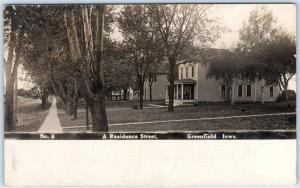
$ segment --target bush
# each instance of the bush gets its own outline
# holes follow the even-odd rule
[[[139,105],[137,104],[133,104],[132,107],[134,110],[138,110],[139,109]]]
[[[278,95],[278,97],[276,101],[279,102],[285,101],[289,100],[287,101],[292,101],[296,100],[296,92],[293,90],[287,90],[287,94],[284,92],[282,92],[282,93]]]

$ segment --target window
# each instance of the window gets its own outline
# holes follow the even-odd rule
[[[238,96],[241,97],[242,97],[242,85],[238,85]]]
[[[194,77],[194,67],[192,65],[192,77]]]
[[[225,84],[223,84],[219,87],[221,87],[221,97],[225,97]]]
[[[186,67],[186,78],[188,78],[188,67]]]
[[[247,85],[247,97],[251,97],[251,92],[252,94],[251,89],[251,85]]]
[[[181,68],[180,71],[180,79],[183,79],[183,68]]]
[[[270,86],[270,97],[273,97],[274,95],[274,93],[273,86]]]

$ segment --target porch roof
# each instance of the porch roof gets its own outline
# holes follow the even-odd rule
[[[177,84],[196,84],[197,83],[196,80],[190,79],[181,79],[179,80],[175,80],[174,82],[175,86]],[[170,85],[170,82],[168,82],[167,85]]]
[[[178,84],[185,83],[192,84],[196,84],[196,80],[190,79],[182,79],[178,80],[175,80],[175,83],[180,83]]]

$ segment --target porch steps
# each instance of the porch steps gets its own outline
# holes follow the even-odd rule
[[[194,101],[188,101],[178,100],[174,100],[174,106],[191,106],[196,104],[198,102]],[[166,100],[166,104],[169,104],[169,100]]]

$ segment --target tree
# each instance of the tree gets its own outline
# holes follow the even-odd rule
[[[105,71],[104,72],[105,82],[107,94],[108,98],[112,93],[114,91],[120,91],[120,95],[123,90],[123,94],[124,100],[127,100],[128,91],[133,82],[133,75],[132,73],[134,69],[133,70],[132,64],[127,58],[126,50],[122,49],[125,47],[120,43],[116,42],[106,38],[105,42],[104,57],[105,61],[104,66]]]
[[[262,103],[264,103],[264,84],[279,84],[281,91],[286,92],[288,87],[288,83],[296,71],[296,60],[295,56],[296,52],[296,45],[295,38],[285,32],[279,27],[276,26],[276,21],[271,12],[264,7],[260,9],[252,11],[247,24],[246,22],[240,32],[240,42],[238,45],[238,51],[240,51],[242,56],[247,57],[244,62],[246,63],[243,70],[243,78],[251,80],[261,80],[262,84]]]
[[[63,22],[63,7],[59,6],[33,6],[28,8],[31,14],[27,14],[25,21],[26,21],[26,54],[23,55],[24,63],[24,68],[27,70],[28,74],[39,87],[42,91],[46,91],[50,89],[62,100],[60,100],[64,105],[65,109],[68,114],[76,116],[76,112],[73,98],[75,98],[74,89],[75,91],[74,75],[77,66],[70,61],[70,56],[68,46],[67,34]],[[47,96],[47,92],[42,92],[42,102],[45,101],[45,97]],[[53,88],[45,88],[50,86]]]
[[[192,44],[200,46],[208,45],[214,42],[218,37],[219,33],[222,28],[219,23],[215,19],[209,18],[208,11],[212,5],[149,5],[149,10],[151,17],[153,20],[153,25],[150,27],[159,34],[159,38],[163,41],[165,52],[170,65],[169,68],[170,88],[168,93],[169,99],[168,111],[170,112],[174,111],[174,92],[175,70],[175,66],[178,58],[187,44]]]
[[[234,103],[234,93],[233,91],[235,80],[241,78],[241,68],[240,59],[239,61],[240,56],[237,54],[233,52],[223,50],[222,53],[218,52],[215,54],[210,63],[206,64],[207,67],[208,65],[208,69],[206,73],[206,77],[210,79],[213,79],[222,81],[225,86],[225,101],[231,101],[232,106]]]
[[[261,51],[258,57],[264,65],[264,72],[267,76],[269,81],[270,82],[278,84],[281,91],[284,96],[288,99],[288,86],[289,82],[296,73],[296,42],[295,37],[290,35],[289,33],[283,32],[279,32],[262,46]]]
[[[70,6],[65,8],[64,16],[66,29],[67,29],[71,60],[79,64],[79,68],[83,90],[83,95],[91,112],[93,125],[93,131],[97,131],[108,132],[108,127],[106,111],[106,91],[105,82],[103,74],[103,68],[104,64],[103,57],[103,51],[104,27],[105,22],[104,21],[106,6],[102,5],[93,6],[89,5],[82,5],[78,7]],[[82,26],[77,26],[76,22],[76,18],[81,21]],[[74,12],[77,8],[81,14],[76,17]],[[79,33],[81,37],[79,39]]]
[[[8,5],[10,6],[5,6],[4,11],[4,21],[5,25],[4,30],[4,47],[7,52],[7,56],[4,59],[5,81],[5,129],[8,131],[14,129],[16,122],[16,111],[15,106],[16,102],[14,98],[15,92],[14,87],[17,76],[17,72],[19,65],[23,62],[22,56],[24,52],[23,44],[26,37],[24,32],[25,26],[23,21],[23,17],[28,13],[25,7],[18,6],[14,6]]]
[[[161,53],[158,51],[162,51],[160,43],[155,33],[150,26],[152,25],[152,20],[150,19],[149,12],[146,5],[130,5],[124,7],[120,14],[118,21],[122,34],[124,38],[123,43],[126,50],[127,56],[128,59],[133,62],[133,65],[137,83],[139,90],[139,108],[143,110],[144,85],[146,80],[150,74],[150,66],[155,67],[160,61],[162,57]]]

